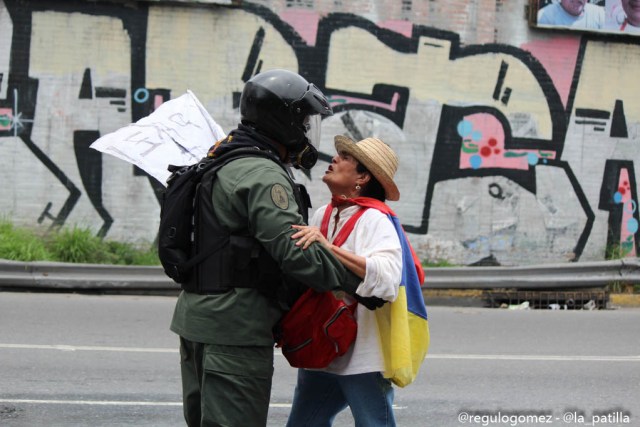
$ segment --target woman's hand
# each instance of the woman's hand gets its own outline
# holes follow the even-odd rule
[[[331,245],[327,239],[321,233],[319,228],[314,226],[292,225],[292,228],[299,230],[292,235],[292,239],[298,239],[295,246],[302,246],[302,249],[307,249],[313,242],[318,242],[324,245],[331,250]]]
[[[355,254],[332,244],[323,236],[318,227],[314,226],[292,225],[292,228],[299,230],[292,235],[292,239],[298,239],[295,246],[302,246],[303,249],[307,249],[312,243],[317,242],[321,243],[331,251],[345,267],[364,280],[366,273],[366,258]]]

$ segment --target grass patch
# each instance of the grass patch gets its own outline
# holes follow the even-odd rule
[[[160,264],[156,247],[154,246],[146,250],[142,250],[130,244],[113,241],[106,242],[108,250],[108,252],[113,259],[112,264],[137,265],[158,265]]]
[[[633,240],[629,239],[627,241],[610,245],[605,248],[605,260],[617,260],[626,258],[630,254],[633,249]]]
[[[0,258],[23,261],[33,261],[50,259],[51,255],[48,251],[42,239],[38,236],[28,230],[24,229],[14,228],[13,225],[7,222],[0,222]]]
[[[142,246],[126,243],[104,240],[94,235],[89,229],[76,227],[72,228],[64,228],[57,231],[53,230],[43,234],[31,229],[16,227],[8,221],[0,221],[0,258],[17,261],[48,261],[76,263],[131,265],[159,265],[156,247],[150,244]]]
[[[74,228],[72,229],[62,229],[47,236],[47,240],[51,253],[56,261],[75,263],[108,263],[108,255],[105,250],[102,240],[96,237],[88,229]]]

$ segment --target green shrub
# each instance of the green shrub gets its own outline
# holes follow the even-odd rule
[[[91,231],[87,229],[75,228],[69,229],[62,229],[49,235],[49,247],[51,252],[58,261],[74,263],[109,263],[108,257],[101,239],[93,235]]]
[[[111,241],[106,242],[106,244],[109,252],[113,258],[113,264],[138,265],[155,265],[160,264],[155,246],[150,246],[147,248],[139,248],[131,244]]]
[[[76,227],[50,231],[44,236],[39,235],[36,231],[25,228],[14,227],[10,222],[0,220],[0,258],[18,261],[51,261],[77,263],[132,265],[158,265],[159,261],[156,248],[153,246],[139,247],[135,244],[104,240],[95,236],[90,229]]]
[[[10,223],[1,220],[0,225],[0,258],[18,261],[27,261],[46,260],[52,258],[45,245],[44,240],[39,236],[30,231],[24,229],[16,228]]]

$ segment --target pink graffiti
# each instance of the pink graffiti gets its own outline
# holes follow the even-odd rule
[[[295,10],[293,11],[285,11],[280,14],[281,19],[291,25],[300,36],[309,46],[315,46],[320,15],[316,12],[308,10]]]
[[[9,130],[12,128],[13,118],[13,113],[12,109],[8,108],[0,108],[0,131],[5,130]]]
[[[399,93],[394,93],[391,101],[389,104],[377,101],[362,98],[343,96],[333,96],[329,98],[329,103],[333,106],[341,105],[346,104],[356,104],[367,105],[375,107],[381,108],[392,111],[396,111],[398,101],[400,97]]]
[[[541,161],[555,158],[555,152],[536,150],[505,150],[505,136],[503,126],[494,115],[483,113],[477,113],[465,117],[458,125],[458,132],[462,139],[460,158],[460,169],[467,169],[496,168],[525,170]]]
[[[156,94],[154,98],[154,110],[157,110],[164,102],[162,95]]]
[[[315,46],[320,16],[317,12],[305,10],[293,10],[280,13],[280,18],[291,26],[309,46]],[[398,20],[381,21],[377,25],[381,28],[388,29],[410,38],[413,31],[413,25],[410,21]]]
[[[413,24],[409,21],[401,20],[389,20],[387,21],[379,22],[377,25],[381,28],[385,28],[396,32],[403,35],[408,38],[412,37],[413,28]]]
[[[628,169],[622,169],[619,178],[618,193],[621,195],[620,202],[623,206],[621,233],[620,238],[622,255],[630,257],[636,257],[635,242],[635,234],[626,226],[631,222],[635,221],[633,215],[637,208],[637,204],[632,197]]]
[[[521,45],[521,48],[530,52],[537,58],[549,74],[554,85],[559,94],[564,105],[567,105],[569,95],[577,61],[580,44],[580,38],[571,36],[573,37],[557,37],[550,39],[531,42]]]

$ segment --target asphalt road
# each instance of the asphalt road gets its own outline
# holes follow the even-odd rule
[[[526,311],[472,308],[429,307],[432,342],[430,353],[416,382],[404,389],[396,389],[395,411],[399,426],[570,426],[593,425],[640,426],[640,309],[596,311]],[[68,294],[0,293],[0,426],[182,426],[179,366],[176,338],[168,329],[175,298],[146,296],[93,296]],[[269,426],[284,426],[289,411],[296,372],[277,354]],[[346,410],[337,419],[335,426],[353,426],[351,415]]]

